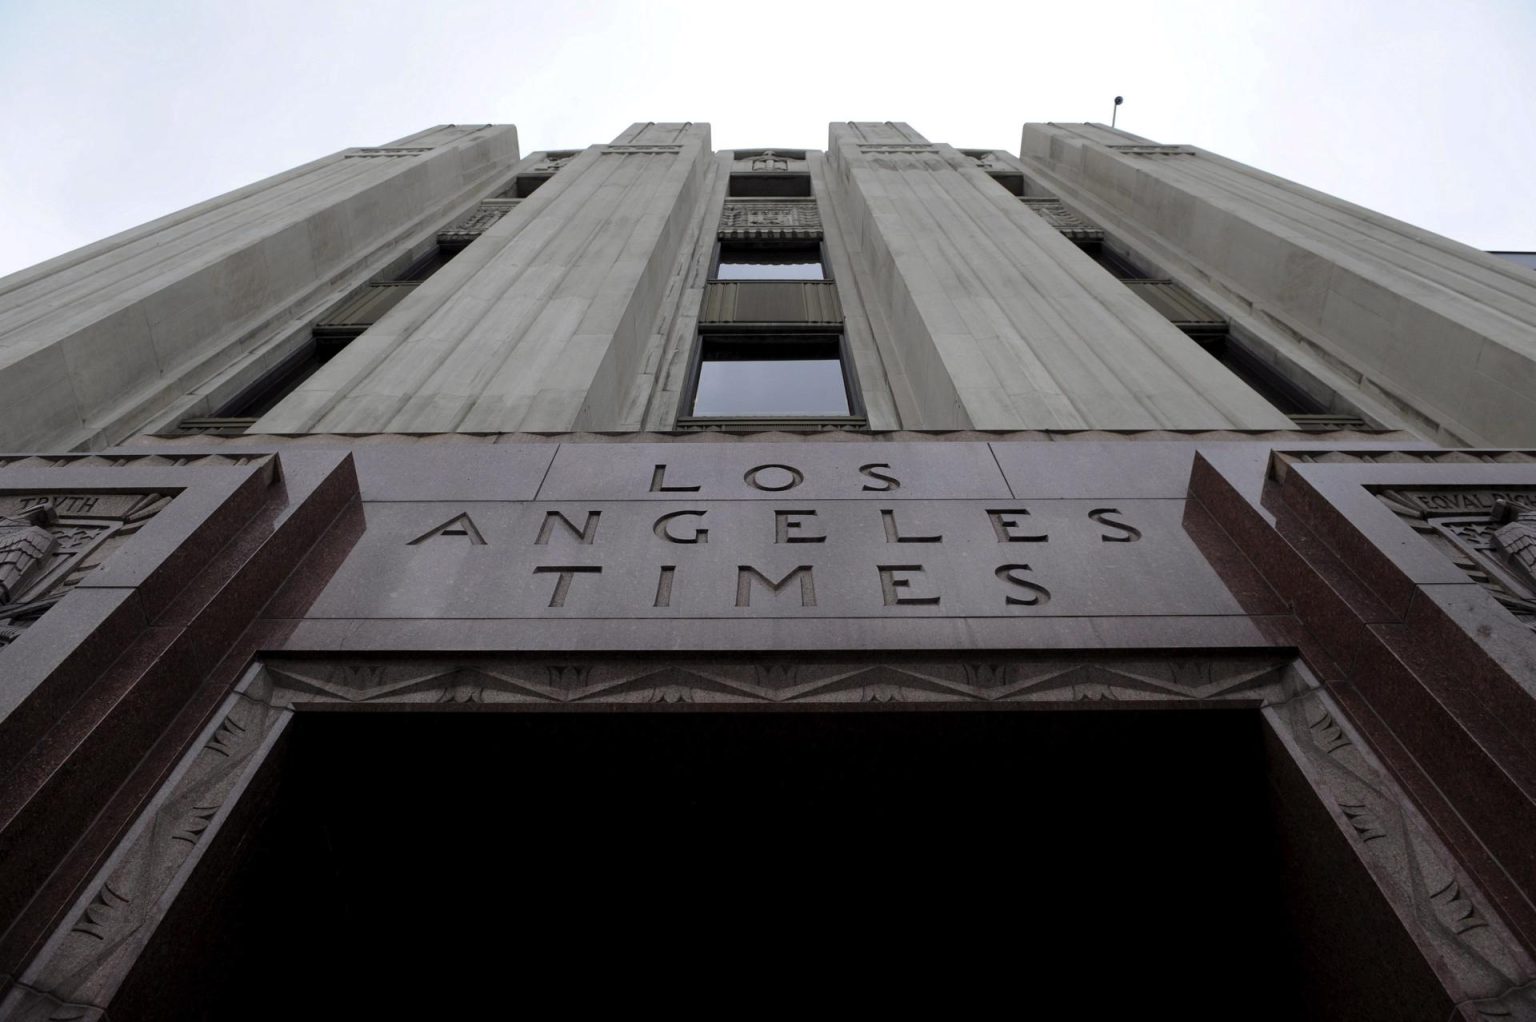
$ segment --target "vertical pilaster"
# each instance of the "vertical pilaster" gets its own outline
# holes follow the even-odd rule
[[[1536,441],[1536,274],[1460,243],[1189,145],[1162,145],[1093,124],[1028,124],[1024,128],[1021,158],[1032,178],[1184,280],[1197,283],[1296,350],[1293,357],[1317,361],[1349,385],[1405,415],[1428,434],[1450,443],[1520,445]]]
[[[847,220],[856,273],[867,302],[878,305],[888,328],[882,349],[894,392],[911,402],[902,412],[904,424],[933,428],[1288,428],[1291,422],[1101,269],[966,158],[947,145],[931,144],[905,124],[832,124],[828,174]]]
[[[590,147],[482,236],[474,245],[351,345],[257,424],[256,431],[502,431],[618,428],[627,387],[639,372],[643,352],[711,156],[707,124],[635,124],[610,144]]]
[[[362,264],[387,256],[393,244],[444,217],[486,188],[517,159],[517,131],[509,125],[441,126],[388,146],[349,149],[195,206],[0,280],[0,449],[96,447],[119,441],[237,359],[260,351],[284,324],[333,298],[336,283]]]

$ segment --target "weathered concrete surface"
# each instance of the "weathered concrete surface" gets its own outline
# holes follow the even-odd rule
[[[1528,270],[1440,236],[1191,146],[1165,147],[1093,124],[1029,124],[1024,127],[1021,158],[1031,176],[1076,208],[1160,261],[1173,277],[1210,288],[1290,333],[1366,391],[1397,410],[1427,434],[1452,443],[1525,445],[1536,442],[1536,278]]]
[[[387,257],[405,238],[451,215],[454,209],[491,185],[517,158],[517,130],[509,124],[436,127],[383,147],[344,150],[0,280],[0,450],[99,447],[118,442],[235,360],[280,339],[284,326],[327,305],[357,267]]]
[[[590,147],[260,421],[258,431],[475,431],[621,428],[629,385],[635,379],[711,159],[708,124],[636,123],[609,145]]]
[[[951,146],[930,144],[904,123],[832,124],[828,179],[849,225],[856,279],[866,301],[881,308],[888,332],[880,339],[886,369],[908,428],[1285,428],[1290,421],[1113,278]]]

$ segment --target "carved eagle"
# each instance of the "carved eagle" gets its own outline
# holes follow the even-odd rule
[[[1492,547],[1502,555],[1506,563],[1520,575],[1525,583],[1536,592],[1536,510],[1501,500],[1496,506],[1493,518],[1495,522],[1505,522],[1491,533]]]
[[[36,568],[46,563],[57,545],[57,537],[48,527],[58,520],[53,508],[47,505],[28,510],[17,516],[0,516],[0,607],[16,601]]]

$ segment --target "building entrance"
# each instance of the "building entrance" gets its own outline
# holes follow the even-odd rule
[[[470,1007],[518,982],[574,1011],[779,998],[871,982],[975,1009],[1032,988],[1053,999],[1087,996],[1098,1011],[1163,1009],[1187,1017],[1441,1019],[1451,1009],[1423,949],[1433,935],[1403,924],[1399,905],[1449,906],[1488,933],[1461,946],[1498,953],[1500,934],[1484,921],[1438,846],[1301,668],[1275,656],[1187,660],[1027,659],[987,663],[733,662],[390,664],[276,661],[256,667],[107,867],[77,916],[45,949],[32,975],[109,1007],[111,1019],[275,1017],[386,1012],[408,997]],[[1411,866],[1399,890],[1380,859]]]

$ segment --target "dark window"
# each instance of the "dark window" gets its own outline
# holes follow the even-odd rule
[[[525,198],[532,195],[552,174],[520,174],[515,177],[512,185],[495,197],[502,198]]]
[[[727,193],[731,197],[764,197],[769,198],[810,197],[812,193],[809,175],[781,172],[756,174],[748,173],[730,174]]]
[[[825,280],[826,276],[820,248],[818,244],[773,246],[721,243],[714,278],[723,281],[758,280]]]
[[[1137,269],[1127,260],[1098,243],[1079,245],[1093,260],[1120,280],[1141,280],[1150,279],[1148,274]]]
[[[847,416],[851,414],[840,337],[775,335],[756,337],[702,337],[697,375],[689,414],[698,417]]]
[[[1197,341],[1226,368],[1259,394],[1279,411],[1285,414],[1318,414],[1327,410],[1320,402],[1264,361],[1232,342],[1226,334],[1209,337],[1196,337]]]

